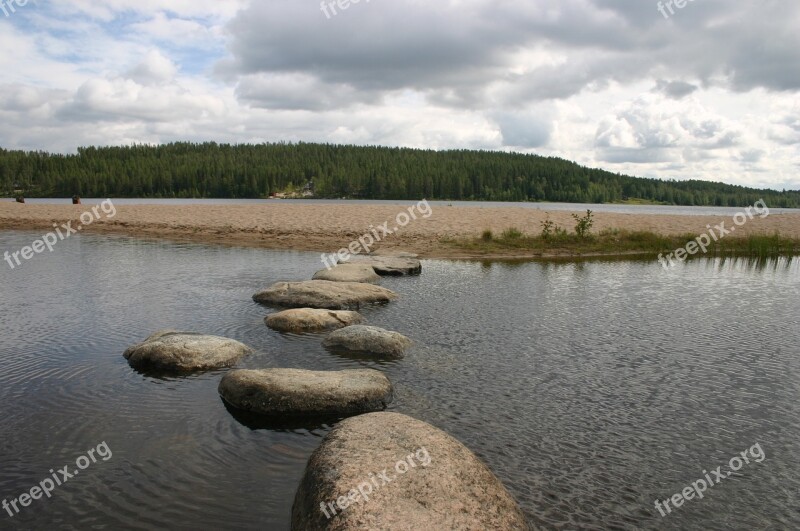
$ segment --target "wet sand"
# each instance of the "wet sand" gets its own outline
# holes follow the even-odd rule
[[[540,234],[542,221],[548,217],[559,225],[571,230],[575,223],[569,212],[549,212],[523,208],[432,207],[428,218],[423,217],[424,209],[404,227],[398,223],[398,214],[408,211],[397,205],[312,205],[278,201],[265,205],[132,205],[116,206],[116,215],[110,218],[101,210],[97,210],[100,217],[88,225],[82,225],[79,218],[82,213],[91,211],[92,205],[55,205],[0,203],[0,230],[40,230],[44,233],[70,221],[83,232],[267,248],[334,253],[375,228],[383,241],[374,246],[374,250],[402,250],[415,252],[426,258],[470,258],[469,253],[448,244],[448,240],[478,236],[487,228],[497,234],[512,226],[532,235]],[[706,232],[706,226],[724,222],[727,229],[734,226],[732,216],[687,216],[609,213],[596,212],[593,232],[608,228],[649,231],[667,235]],[[765,218],[756,217],[737,229],[730,237],[752,234],[777,232],[785,236],[800,238],[800,214],[772,214]],[[393,234],[384,234],[376,228],[384,224]]]

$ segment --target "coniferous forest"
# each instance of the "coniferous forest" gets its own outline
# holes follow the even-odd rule
[[[10,196],[18,193],[30,197],[150,197],[213,198],[262,198],[274,193],[299,192],[313,184],[314,197],[328,198],[532,201],[606,203],[632,199],[680,205],[715,206],[748,206],[763,198],[770,207],[800,207],[800,191],[768,191],[697,180],[673,181],[630,177],[598,169],[590,169],[560,158],[503,152],[458,150],[445,151],[303,143],[279,143],[252,145],[174,143],[160,146],[137,145],[126,147],[79,148],[78,153],[70,155],[0,150],[0,193]]]

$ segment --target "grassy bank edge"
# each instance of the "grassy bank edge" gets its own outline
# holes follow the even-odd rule
[[[800,239],[782,236],[778,233],[768,234],[752,234],[745,236],[729,236],[714,241],[708,237],[703,240],[712,240],[704,253],[697,244],[700,234],[663,235],[647,231],[630,231],[619,229],[607,229],[595,234],[587,234],[583,238],[573,233],[563,233],[531,236],[511,227],[498,236],[487,230],[480,237],[447,239],[442,242],[455,250],[479,256],[525,256],[547,258],[562,258],[588,256],[645,256],[656,257],[660,254],[665,257],[679,249],[687,249],[687,245],[694,242],[686,253],[686,258],[695,258],[703,256],[739,256],[763,258],[800,255]]]

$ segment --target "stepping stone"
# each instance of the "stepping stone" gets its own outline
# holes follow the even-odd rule
[[[155,333],[142,342],[127,349],[123,355],[132,367],[141,370],[173,372],[191,372],[218,369],[233,366],[244,356],[252,352],[249,347],[237,341],[222,337],[169,330],[164,330]]]
[[[342,421],[327,435],[309,460],[293,503],[291,530],[296,531],[333,531],[375,529],[398,531],[441,530],[531,530],[517,502],[485,464],[460,442],[444,432],[426,423],[398,413],[382,412],[362,415]]]
[[[379,276],[411,276],[420,275],[422,271],[421,262],[415,258],[396,256],[368,255],[370,256],[355,256],[345,263],[360,264],[369,264]]]
[[[323,346],[332,350],[337,350],[374,355],[381,358],[390,359],[401,359],[405,356],[405,352],[412,344],[411,340],[399,333],[372,326],[354,325],[334,331],[323,341]]]
[[[219,385],[219,394],[229,405],[242,410],[273,417],[309,416],[313,417],[332,416],[345,416],[383,410],[393,399],[393,387],[388,378],[380,371],[369,369],[361,369],[337,371],[312,371],[296,369],[265,369],[261,370],[237,370],[226,373]]]
[[[293,308],[311,308],[341,310],[358,310],[363,304],[384,304],[396,299],[398,295],[391,290],[370,284],[350,282],[335,282],[320,280],[299,282],[279,282],[253,296],[254,301],[273,306]]]
[[[354,282],[375,284],[380,281],[380,277],[375,271],[372,266],[368,264],[343,263],[337,265],[330,269],[324,269],[317,272],[312,279],[317,280],[324,280],[338,282]]]
[[[266,325],[270,328],[279,332],[300,333],[311,333],[332,330],[364,322],[363,316],[356,311],[341,311],[307,308],[288,310],[268,315],[265,319]]]

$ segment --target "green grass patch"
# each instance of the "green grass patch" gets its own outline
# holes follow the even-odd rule
[[[598,233],[581,237],[574,233],[559,231],[546,235],[528,235],[515,228],[505,230],[500,236],[493,235],[490,231],[485,231],[482,236],[473,238],[450,240],[446,242],[453,247],[478,254],[508,255],[516,252],[534,255],[574,255],[593,254],[612,255],[635,254],[667,254],[686,247],[689,242],[697,241],[698,234],[688,234],[667,236],[647,231],[631,231],[616,229],[606,229]],[[710,244],[706,253],[699,251],[691,257],[699,257],[713,255],[731,255],[755,257],[771,257],[800,255],[800,240],[775,234],[769,235],[759,234],[742,237],[727,237]]]
[[[504,231],[501,235],[500,240],[504,242],[507,241],[509,242],[519,240],[524,238],[525,236],[523,232],[515,228],[509,228]]]

